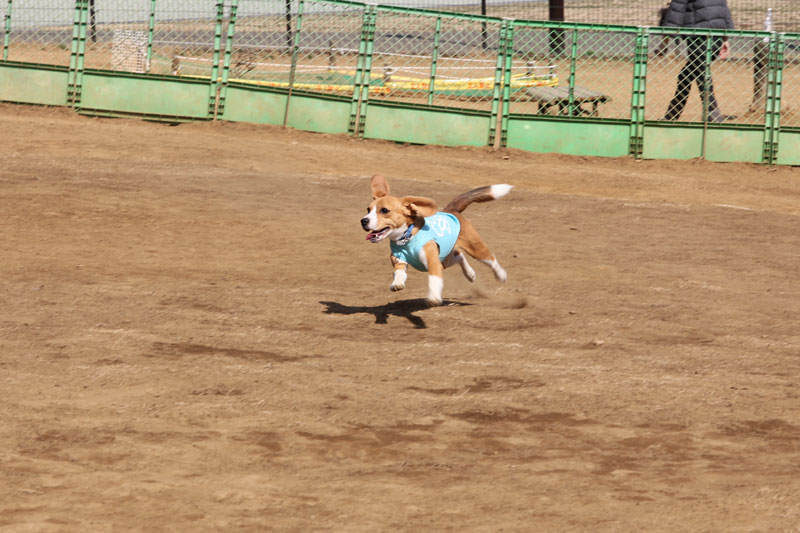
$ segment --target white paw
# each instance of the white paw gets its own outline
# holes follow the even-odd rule
[[[430,295],[426,298],[427,305],[432,306],[438,306],[442,305],[443,301],[441,297],[442,296]]]
[[[466,272],[464,273],[467,280],[472,283],[476,280],[476,274],[474,270],[470,270],[472,271]]]
[[[507,278],[507,274],[505,270],[501,267],[498,266],[496,270],[494,270],[495,276],[498,281],[502,282],[506,282]]]
[[[406,285],[398,283],[394,283],[390,286],[390,290],[394,292],[402,290],[406,287],[404,286]]]

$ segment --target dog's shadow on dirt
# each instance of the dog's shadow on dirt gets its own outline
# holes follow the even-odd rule
[[[330,314],[339,314],[348,315],[361,313],[374,315],[376,320],[375,324],[387,324],[389,316],[395,316],[405,318],[417,329],[424,329],[428,327],[425,322],[421,317],[414,314],[431,308],[424,299],[411,299],[409,300],[402,300],[377,306],[349,306],[335,302],[325,301],[320,301],[326,308],[323,313]],[[473,304],[450,300],[445,300],[442,305],[445,306],[467,306]]]

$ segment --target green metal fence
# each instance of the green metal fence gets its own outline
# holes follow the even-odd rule
[[[800,165],[800,35],[776,32],[691,30],[517,20],[335,0],[302,0],[295,4],[281,0],[55,0],[43,7],[43,0],[7,0],[2,34],[4,55],[0,64],[0,101],[71,106],[83,114],[137,116],[171,121],[215,119],[285,125],[311,131],[337,133],[402,142],[511,147],[540,152],[651,158],[703,158]]]

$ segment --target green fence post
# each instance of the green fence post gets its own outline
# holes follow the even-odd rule
[[[568,88],[568,113],[570,117],[575,116],[575,100],[574,93],[576,73],[576,68],[578,49],[578,29],[574,28],[572,34],[572,38],[570,58],[570,70]]]
[[[709,115],[708,110],[710,99],[711,69],[711,64],[714,60],[712,46],[713,43],[711,35],[706,36],[705,61],[703,77],[702,108],[702,117],[703,127],[700,157],[705,159],[707,142],[708,122]]]
[[[214,45],[210,78],[208,115],[214,118],[218,99],[219,79],[219,63],[221,55],[222,37],[222,29],[224,21],[224,1],[218,0],[216,4],[216,18],[214,34]]]
[[[8,58],[9,43],[11,28],[12,4],[12,0],[8,0],[4,23],[4,29],[3,52],[3,59],[5,62]]]
[[[362,17],[361,39],[360,39],[355,73],[353,80],[353,91],[352,95],[348,131],[353,136],[355,133],[360,101],[359,100],[361,94],[360,89],[364,64],[366,60],[367,34],[371,12],[370,6],[364,6]]]
[[[238,8],[238,0],[232,0],[230,7],[227,31],[224,46],[222,74],[217,93],[217,102],[213,119],[216,120],[219,114],[224,113],[224,108],[227,89],[232,51],[232,47]]]
[[[305,2],[300,0],[298,8],[291,61],[288,83],[288,90],[286,104],[284,111],[283,128],[287,127],[289,114],[289,110],[296,76],[296,72],[299,52],[301,31]]]
[[[509,20],[505,42],[504,65],[503,93],[502,97],[501,118],[500,146],[504,148],[507,144],[507,137],[510,108],[511,90],[511,81],[514,50],[513,46],[514,36],[514,25],[513,20]]]
[[[88,16],[88,0],[76,0],[75,9],[68,80],[67,99],[67,103],[75,107],[79,106],[81,95],[81,88],[84,62]]]
[[[154,31],[155,24],[155,20],[156,0],[151,0],[150,11],[149,15],[148,28],[148,36],[146,54],[146,72],[150,73],[151,68],[152,50]]]
[[[358,124],[355,133],[356,136],[363,136],[363,132],[366,120],[369,101],[369,90],[371,82],[371,67],[373,58],[374,40],[378,14],[377,6],[371,4],[372,15],[370,19],[368,30],[368,36],[366,52],[366,60],[364,64],[364,72],[362,78],[362,89],[361,104],[358,117]]]
[[[506,20],[502,20],[499,31],[499,44],[497,52],[497,56],[495,78],[493,89],[493,95],[490,118],[490,126],[487,145],[498,148],[499,144],[495,142],[500,138],[497,136],[498,116],[502,113],[502,109],[500,100],[502,95],[502,85],[504,78],[504,70],[506,65],[505,56],[507,52],[506,44],[509,22]]]
[[[359,45],[359,53],[355,78],[348,132],[357,137],[365,120],[367,102],[369,94],[369,88],[371,79],[370,75],[372,58],[373,44],[377,12],[375,5],[367,4],[362,21],[362,36]]]
[[[770,39],[769,50],[768,75],[765,117],[765,141],[763,163],[774,164],[777,160],[779,142],[781,114],[781,98],[784,61],[785,35],[773,33]]]
[[[649,32],[647,28],[641,28],[637,34],[636,40],[631,107],[631,128],[630,155],[637,159],[641,157],[643,152],[643,134],[645,114],[646,80],[648,60]]]
[[[442,16],[437,16],[435,23],[434,38],[429,82],[428,99],[428,105],[432,105],[434,96],[437,65],[441,30]]]

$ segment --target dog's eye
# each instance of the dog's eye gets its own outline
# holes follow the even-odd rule
[[[370,210],[369,206],[366,210],[367,212],[367,214],[369,214],[371,210]]]
[[[380,213],[386,215],[384,214],[388,214],[390,212],[389,209],[385,208],[381,208]]]

